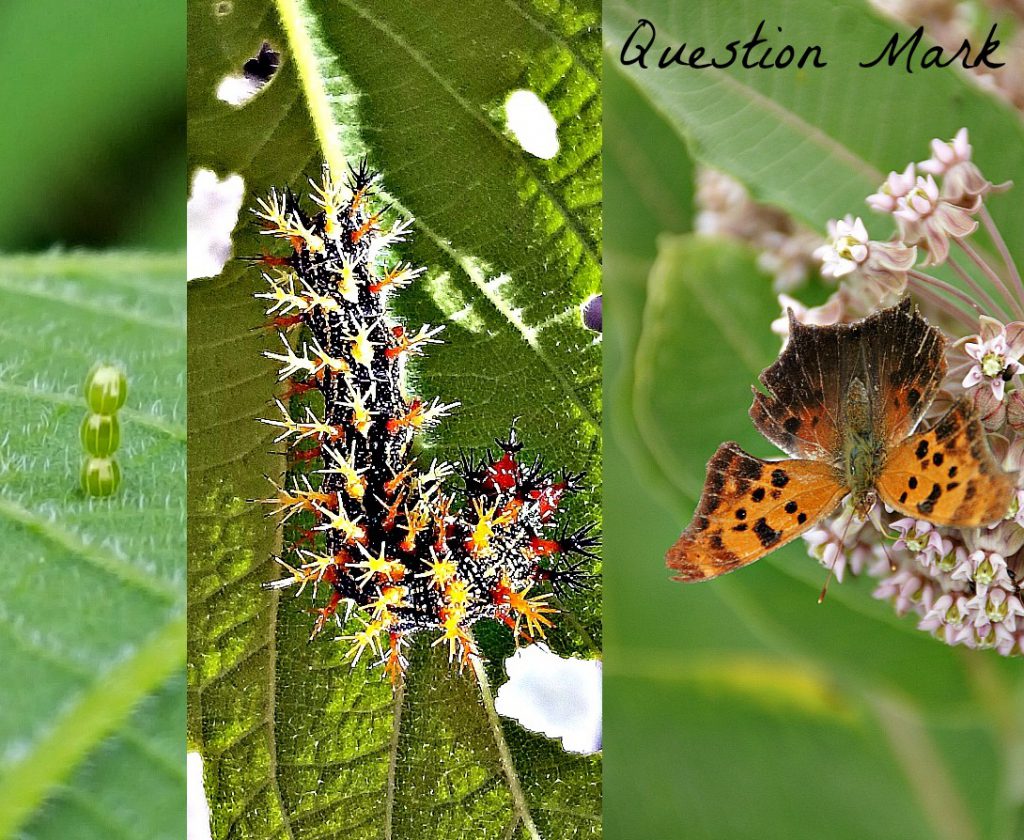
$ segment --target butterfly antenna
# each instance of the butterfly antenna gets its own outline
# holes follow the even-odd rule
[[[819,605],[823,603],[826,597],[828,587],[834,573],[835,564],[838,558],[839,554],[838,551],[830,566],[826,580],[821,591],[817,602]]]
[[[898,567],[887,543],[883,539],[882,546],[883,550],[889,565],[890,572],[895,573]]]
[[[834,575],[836,564],[839,558],[840,554],[845,554],[846,548],[846,538],[851,524],[854,518],[852,508],[847,508],[849,515],[841,536],[840,541],[839,549],[836,553],[830,565],[827,577],[820,594],[817,603],[822,604],[826,598],[828,587]]]

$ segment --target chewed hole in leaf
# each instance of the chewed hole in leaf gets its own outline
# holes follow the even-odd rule
[[[546,104],[534,93],[528,90],[517,90],[512,93],[505,102],[505,111],[507,127],[521,147],[527,152],[539,158],[547,160],[552,158],[559,152],[559,142],[557,134],[557,124]]]
[[[224,76],[216,90],[216,98],[234,107],[240,107],[252,99],[261,89],[262,85],[244,76],[234,75]]]
[[[243,199],[245,188],[243,179],[238,174],[230,174],[222,180],[212,170],[200,169],[195,173],[187,206],[188,239],[187,252],[187,279],[215,276],[220,273],[232,253],[231,234],[237,222]]]
[[[280,65],[280,53],[271,46],[269,42],[264,41],[256,54],[244,63],[241,75],[226,75],[217,86],[216,98],[235,107],[240,107],[246,104],[272,80]]]
[[[186,760],[187,788],[187,835],[190,840],[210,840],[211,836],[210,821],[210,810],[205,791],[203,776],[203,761],[201,755],[197,752],[188,752]]]
[[[534,644],[520,649],[504,663],[510,679],[499,689],[495,701],[495,709],[499,714],[517,720],[523,727],[561,740],[565,751],[590,754],[601,750],[602,736],[601,661],[559,657],[542,644]]]

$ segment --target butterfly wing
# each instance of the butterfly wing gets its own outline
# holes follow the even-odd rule
[[[830,465],[810,460],[765,461],[747,454],[737,444],[730,442],[721,445],[709,463],[703,492],[693,520],[666,555],[667,566],[677,571],[676,580],[695,581],[713,578],[749,564],[800,535],[834,510],[847,491]]]
[[[878,494],[884,502],[901,513],[939,525],[970,527],[989,525],[1006,515],[1015,487],[1014,477],[1002,470],[990,451],[983,428],[968,398],[962,398],[929,431],[909,437],[891,453],[876,484]]]
[[[758,430],[781,449],[796,458],[837,461],[843,451],[843,431],[852,420],[847,415],[848,397],[855,379],[869,390],[873,416],[869,420],[875,433],[885,441],[901,441],[911,433],[933,399],[947,368],[944,356],[945,338],[914,309],[908,298],[855,323],[826,326],[802,325],[790,313],[790,339],[783,353],[759,378],[768,393],[756,392],[750,414]]]

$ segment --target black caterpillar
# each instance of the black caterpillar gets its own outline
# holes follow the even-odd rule
[[[279,428],[294,461],[320,462],[321,468],[294,476],[289,486],[275,484],[276,498],[265,500],[286,520],[297,514],[311,525],[287,557],[275,558],[289,575],[266,585],[275,589],[312,584],[316,635],[344,604],[355,609],[364,627],[346,638],[353,665],[369,650],[395,680],[408,665],[402,649],[411,633],[433,630],[461,669],[478,652],[469,628],[482,618],[504,621],[524,641],[543,637],[557,611],[549,602],[551,592],[535,593],[539,585],[578,586],[587,576],[583,568],[598,546],[591,524],[571,533],[555,523],[563,498],[583,488],[583,474],[547,471],[539,460],[521,462],[515,426],[496,452],[424,468],[409,456],[413,434],[434,424],[457,406],[408,396],[403,385],[406,360],[436,342],[442,327],[425,325],[414,332],[395,322],[387,309],[388,294],[413,282],[424,270],[388,258],[387,247],[406,238],[410,223],[404,220],[382,230],[382,210],[374,209],[376,177],[363,162],[341,185],[327,171],[309,196],[317,208],[308,214],[291,192],[272,190],[253,212],[263,221],[263,233],[289,241],[288,255],[260,257],[270,289],[255,296],[272,302],[267,311],[281,335],[282,352],[265,354],[281,363],[280,380],[289,380],[286,395],[276,401],[282,418],[262,421]],[[323,417],[304,404],[302,417],[292,417],[290,399],[314,388],[323,395]],[[299,326],[306,328],[294,350],[285,333]]]

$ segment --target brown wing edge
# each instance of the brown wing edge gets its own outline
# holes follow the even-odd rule
[[[851,342],[865,342],[872,351],[875,365],[886,365],[893,385],[906,386],[914,401],[900,409],[906,416],[898,428],[889,431],[898,436],[908,434],[932,401],[945,373],[945,336],[922,316],[908,296],[898,303],[853,323],[821,326],[800,324],[789,309],[790,339],[780,356],[760,374],[759,381],[765,390],[753,389],[754,399],[749,412],[757,430],[778,447],[794,457],[822,458],[834,453],[841,441],[841,432],[836,425],[840,419],[840,401],[848,383],[844,381],[844,359],[850,357]],[[827,420],[817,429],[806,429],[808,415]],[[898,352],[905,344],[914,347],[914,353]]]
[[[685,582],[695,582],[715,577],[739,567],[739,560],[729,567],[729,559],[734,556],[723,549],[723,565],[728,567],[715,574],[708,575],[702,566],[690,563],[687,559],[687,549],[693,544],[696,536],[708,528],[708,519],[718,507],[718,494],[724,483],[724,473],[736,457],[749,457],[739,445],[731,440],[721,444],[707,464],[706,478],[698,505],[694,513],[692,520],[666,554],[666,565],[677,572],[673,580]]]

